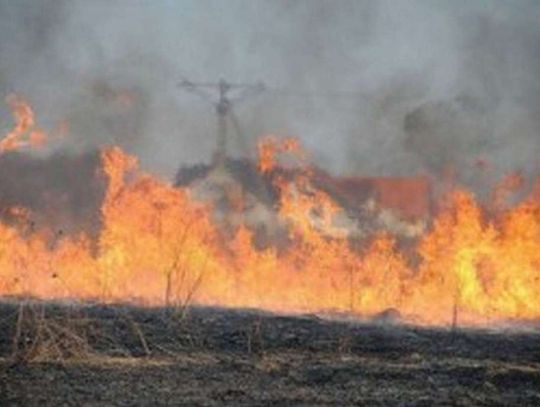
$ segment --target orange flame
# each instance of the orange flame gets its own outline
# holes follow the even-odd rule
[[[297,158],[304,158],[298,139],[290,137],[280,140],[274,137],[269,136],[261,139],[258,144],[258,153],[259,157],[258,164],[258,168],[261,173],[268,173],[276,167],[277,163],[278,154],[289,153],[293,154]]]
[[[47,138],[45,133],[41,130],[35,127],[35,122],[34,113],[29,104],[20,97],[12,94],[7,97],[6,101],[12,110],[15,121],[14,127],[0,142],[0,152],[12,151],[28,146],[37,147],[43,145]]]
[[[540,318],[540,216],[539,195],[532,195],[514,208],[502,208],[492,220],[468,191],[454,190],[430,229],[413,248],[402,249],[396,237],[381,231],[366,245],[357,245],[350,237],[347,229],[334,221],[344,210],[331,196],[314,185],[309,169],[302,166],[287,176],[278,174],[274,179],[279,198],[278,216],[289,230],[289,245],[284,249],[255,247],[252,230],[241,225],[232,238],[227,239],[212,220],[212,208],[193,200],[189,188],[176,188],[138,169],[137,160],[117,147],[103,149],[101,156],[103,173],[108,180],[108,188],[101,208],[102,226],[97,241],[87,236],[56,236],[47,230],[35,230],[28,225],[26,212],[20,208],[13,211],[17,222],[0,222],[0,296],[29,294],[45,298],[96,298],[103,301],[130,300],[146,304],[184,304],[189,302],[230,306],[255,307],[284,311],[309,311],[334,310],[366,315],[395,308],[408,318],[422,323],[447,324],[458,318],[461,323],[480,323],[503,318]],[[276,168],[279,153],[301,152],[297,140],[280,144],[276,139],[265,139],[259,146],[261,157],[259,169],[267,175]],[[32,120],[19,123],[19,134],[34,125]]]

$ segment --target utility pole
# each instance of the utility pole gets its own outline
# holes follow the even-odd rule
[[[214,106],[217,117],[217,127],[218,131],[217,136],[216,149],[214,153],[213,162],[216,166],[222,167],[226,164],[228,137],[228,129],[227,124],[229,119],[239,133],[238,122],[233,110],[233,103],[237,103],[245,99],[257,95],[266,88],[262,82],[251,84],[230,83],[222,79],[215,83],[198,83],[183,79],[178,86],[192,93],[197,95]],[[217,99],[215,94],[217,90]]]

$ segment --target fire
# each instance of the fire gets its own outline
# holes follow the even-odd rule
[[[101,209],[101,227],[97,239],[85,234],[66,236],[33,227],[25,208],[12,208],[11,220],[0,222],[0,295],[32,295],[44,298],[75,298],[176,305],[191,303],[262,308],[290,312],[329,310],[367,315],[394,308],[407,318],[421,323],[450,324],[458,318],[460,323],[479,323],[508,318],[540,318],[540,210],[539,194],[533,194],[515,207],[498,206],[494,213],[483,208],[470,192],[458,189],[449,194],[429,229],[411,246],[405,247],[389,232],[381,232],[359,242],[352,239],[347,228],[335,221],[345,215],[343,207],[328,193],[318,188],[298,142],[292,139],[283,142],[270,138],[259,143],[259,171],[272,180],[279,197],[277,214],[289,232],[285,248],[255,246],[253,231],[246,225],[240,225],[231,237],[223,232],[213,219],[211,206],[194,200],[189,187],[175,187],[139,169],[137,159],[116,147],[104,148],[101,153],[102,171],[108,185]],[[2,142],[3,151],[25,145],[21,138],[35,127],[32,110],[17,98],[12,104],[16,109],[17,125]],[[284,153],[298,156],[300,164],[287,173],[278,165],[279,155]],[[520,180],[516,176],[502,183],[505,189],[515,187]]]
[[[35,147],[43,145],[46,139],[46,134],[41,130],[36,128],[34,114],[33,110],[27,102],[19,96],[12,94],[5,98],[12,111],[15,119],[15,123],[14,127],[0,142],[0,153],[19,149],[22,147],[30,146]]]
[[[297,139],[291,137],[280,140],[274,137],[265,137],[258,142],[258,153],[259,157],[258,164],[258,168],[261,173],[267,173],[276,167],[277,163],[276,161],[280,154],[286,153],[290,153],[298,159],[300,158],[304,158],[303,152]]]

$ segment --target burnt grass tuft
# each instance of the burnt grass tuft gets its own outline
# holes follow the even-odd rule
[[[192,307],[186,312],[178,313],[173,309],[145,308],[123,305],[78,304],[73,305],[33,302],[9,301],[0,303],[0,405],[221,405],[426,405],[540,405],[540,331],[510,331],[429,329],[406,325],[333,321],[315,316],[282,316],[251,310],[233,310],[205,307]]]

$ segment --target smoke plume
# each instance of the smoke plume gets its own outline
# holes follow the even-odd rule
[[[0,0],[0,97],[16,91],[31,100],[42,128],[54,129],[64,122],[70,132],[60,147],[73,151],[87,150],[101,144],[116,143],[141,157],[143,165],[170,178],[180,165],[210,160],[215,144],[215,122],[213,106],[175,86],[183,78],[205,82],[223,79],[244,83],[264,82],[269,88],[260,95],[234,106],[242,128],[240,136],[231,130],[231,154],[252,150],[256,137],[268,133],[299,136],[320,164],[334,171],[373,175],[441,174],[448,166],[454,168],[460,181],[474,185],[480,179],[492,181],[509,170],[520,170],[529,175],[537,173],[540,142],[540,4],[536,1],[379,1],[248,1],[244,0],[124,1]],[[9,112],[4,108],[0,116],[2,130],[8,127]],[[480,159],[490,163],[487,170],[474,165]]]

